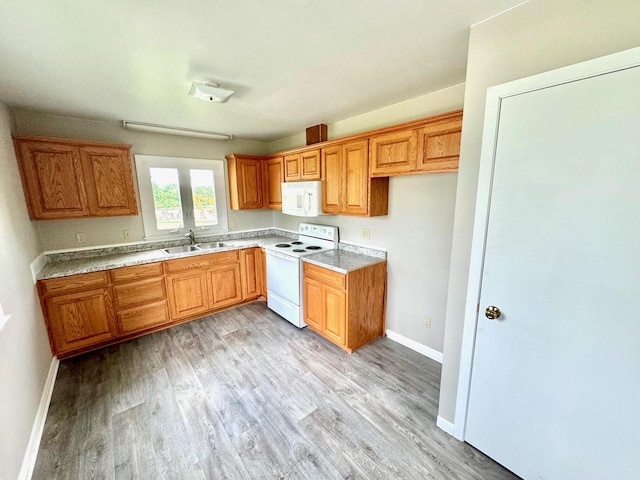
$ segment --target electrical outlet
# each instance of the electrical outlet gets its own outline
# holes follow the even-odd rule
[[[362,229],[362,238],[366,239],[370,239],[370,230],[368,229]]]
[[[431,326],[431,317],[425,315],[423,319],[424,323],[424,325],[427,327],[425,328],[430,328]]]
[[[129,240],[130,238],[130,230],[128,229],[124,229],[123,232],[123,236],[124,240]]]
[[[235,229],[237,225],[236,221],[235,219],[230,221],[230,227],[231,229]]]
[[[81,232],[77,232],[79,233],[76,233],[76,243],[81,244],[82,244],[86,243],[86,238],[85,233]]]

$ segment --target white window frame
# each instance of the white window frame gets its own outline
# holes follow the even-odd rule
[[[142,216],[145,235],[145,240],[157,240],[182,238],[191,229],[197,234],[205,232],[209,235],[228,231],[228,218],[225,162],[221,160],[202,159],[144,155],[134,155],[139,189]],[[154,203],[150,172],[152,167],[165,168],[173,168],[178,169],[179,187],[183,213],[183,227],[170,231],[157,229]],[[190,181],[190,173],[191,169],[201,169],[212,170],[214,175],[215,200],[218,219],[218,225],[196,227],[193,212],[194,207]]]

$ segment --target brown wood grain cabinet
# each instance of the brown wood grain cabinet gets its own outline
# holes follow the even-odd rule
[[[307,181],[320,180],[321,175],[320,162],[320,149],[314,149],[290,154],[284,156],[285,181]]]
[[[262,177],[263,167],[261,157],[234,154],[226,156],[228,167],[228,176],[230,192],[230,208],[234,210],[259,209],[263,208],[263,182]]]
[[[129,145],[121,145],[48,138],[17,136],[14,141],[26,200],[31,220],[38,220],[131,215],[137,214],[137,206],[132,174]]]
[[[207,279],[207,271],[203,269],[202,269],[167,275],[166,279],[171,318],[172,320],[193,317],[208,311],[210,306],[209,295],[209,291]]]
[[[402,129],[379,133],[370,137],[370,176],[379,177],[423,173],[457,172],[459,160],[462,123],[462,111],[458,111],[434,117],[419,124],[413,123]]]
[[[381,262],[344,274],[304,262],[303,303],[305,321],[310,328],[342,348],[350,352],[383,335],[385,326],[386,262]]]
[[[331,146],[322,150],[323,212],[327,213],[368,216],[379,216],[388,214],[388,178],[381,178],[371,179],[369,175],[368,144],[367,140],[359,140]]]
[[[263,187],[263,191],[264,207],[269,209],[280,210],[282,209],[282,198],[281,185],[284,181],[284,177],[283,156],[278,156],[276,157],[266,158],[263,162],[263,176],[264,180]]]
[[[240,250],[241,269],[242,277],[242,299],[244,300],[258,297],[262,295],[262,255],[260,248],[252,248],[248,249]]]

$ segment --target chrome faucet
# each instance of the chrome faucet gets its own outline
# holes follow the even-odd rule
[[[184,235],[185,238],[189,238],[190,243],[191,245],[195,245],[196,241],[195,240],[195,235],[194,233],[190,228],[189,233],[188,233]]]

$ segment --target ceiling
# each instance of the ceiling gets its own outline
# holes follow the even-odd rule
[[[282,138],[319,123],[330,123],[465,81],[465,73],[469,26],[522,2],[517,0],[191,0],[182,2],[166,0],[3,0],[0,5],[0,99],[13,108],[92,119],[132,120],[228,133],[244,138],[270,140]],[[191,81],[214,81],[237,92],[227,104],[212,104],[187,96]]]

